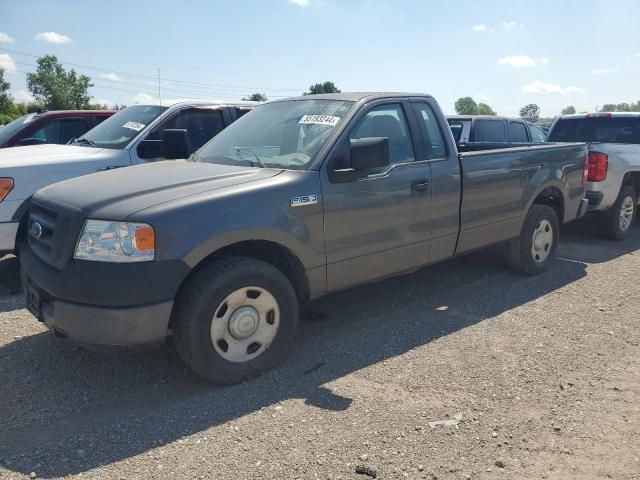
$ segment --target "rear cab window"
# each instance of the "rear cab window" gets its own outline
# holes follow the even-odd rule
[[[507,135],[505,123],[503,120],[477,119],[474,124],[475,136],[474,141],[479,142],[507,142]]]
[[[596,142],[607,143],[640,144],[640,116],[621,116],[619,117],[602,115],[583,118],[563,118],[557,121],[549,135],[549,141],[554,142]]]

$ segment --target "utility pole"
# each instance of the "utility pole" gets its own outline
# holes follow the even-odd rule
[[[160,106],[162,104],[161,91],[161,84],[160,75],[160,71],[159,66],[157,70],[158,86],[158,94]]]

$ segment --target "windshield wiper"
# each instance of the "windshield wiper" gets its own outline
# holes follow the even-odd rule
[[[91,146],[95,146],[96,145],[94,141],[84,138],[79,138],[73,140],[72,144],[78,144],[82,143],[87,144]]]
[[[267,168],[266,164],[260,159],[260,158],[252,149],[244,147],[231,147],[235,149],[237,153],[240,153],[240,151],[247,151],[251,153],[255,158],[257,162],[261,168]]]

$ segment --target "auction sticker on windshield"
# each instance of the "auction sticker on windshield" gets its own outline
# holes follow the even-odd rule
[[[145,126],[146,125],[136,122],[131,121],[124,124],[123,128],[133,129],[132,130],[138,131],[142,130]]]
[[[341,117],[326,115],[304,115],[298,123],[301,124],[306,124],[323,125],[334,126],[340,121]]]

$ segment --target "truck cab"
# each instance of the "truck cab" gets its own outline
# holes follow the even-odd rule
[[[472,150],[475,143],[482,144],[478,148],[485,149],[487,145],[493,143],[502,145],[536,143],[546,143],[547,135],[541,128],[522,119],[483,115],[457,115],[446,117],[457,145],[463,145],[465,150]]]

